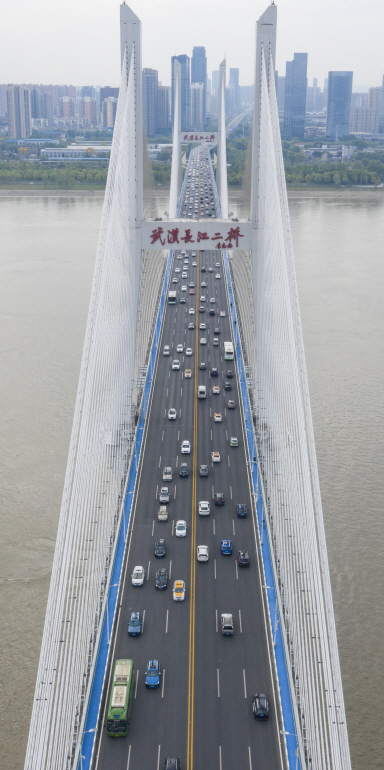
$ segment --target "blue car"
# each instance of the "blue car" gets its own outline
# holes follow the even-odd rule
[[[150,660],[147,666],[147,669],[145,675],[145,684],[147,688],[157,688],[160,686],[161,678],[161,666],[159,661],[155,660]]]
[[[230,540],[221,540],[221,554],[226,555],[231,555],[232,553],[232,541]]]
[[[128,624],[128,635],[132,636],[136,636],[141,635],[142,631],[142,615],[138,612],[132,612]]]

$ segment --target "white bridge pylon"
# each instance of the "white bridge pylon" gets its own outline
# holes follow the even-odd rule
[[[294,719],[301,770],[351,770],[350,757],[311,414],[274,83],[277,10],[273,3],[257,22],[252,154],[251,221],[229,222],[225,130],[225,61],[220,66],[220,103],[218,136],[203,138],[218,145],[218,183],[222,220],[185,220],[176,218],[181,186],[181,83],[179,62],[175,63],[175,114],[169,221],[145,221],[143,214],[143,161],[141,21],[124,2],[120,14],[122,65],[120,90],[79,383],[24,770],[78,770],[102,633],[118,538],[122,526],[126,488],[134,446],[139,347],[150,348],[156,299],[164,283],[164,272],[155,270],[155,250],[181,247],[229,250],[239,324],[244,332],[243,353],[255,362],[254,406],[257,458]],[[251,266],[252,280],[237,271],[244,256]],[[244,283],[248,291],[246,303],[242,298]],[[148,329],[147,338],[143,344],[143,328]],[[250,335],[251,315],[256,322]]]

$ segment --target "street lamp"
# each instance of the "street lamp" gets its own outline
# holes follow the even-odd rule
[[[111,587],[115,587],[120,585],[120,583],[116,583],[109,586],[107,600],[106,604],[107,614],[107,645],[111,644],[110,643],[109,628],[109,615],[108,606],[109,592]]]
[[[96,728],[93,728],[82,732],[78,738],[77,743],[78,745],[80,742],[80,738],[84,738],[82,737],[87,733],[94,733],[96,732]],[[83,770],[83,765],[82,760],[87,758],[83,755],[82,754],[82,750],[81,748],[80,755],[80,764],[81,770]]]
[[[280,734],[286,735],[287,736],[291,736],[295,737],[297,742],[297,746],[295,751],[296,761],[296,770],[298,770],[299,750],[299,740],[303,743],[308,743],[308,740],[303,738],[302,737],[284,730],[280,730]]]
[[[264,588],[275,591],[275,610],[274,631],[273,642],[274,648],[276,645],[276,637],[279,620],[277,617],[277,602],[276,589],[273,587],[267,586],[265,583]]]

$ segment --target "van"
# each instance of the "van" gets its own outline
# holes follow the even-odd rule
[[[166,505],[160,505],[160,507],[158,513],[158,521],[168,521],[168,513]]]
[[[205,399],[206,397],[206,386],[204,385],[199,385],[198,388],[198,398],[201,399]]]

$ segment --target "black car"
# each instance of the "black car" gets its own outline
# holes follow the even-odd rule
[[[230,382],[226,381],[224,385],[224,390],[228,391],[232,390],[232,386]]]
[[[162,568],[157,571],[155,577],[155,587],[160,590],[162,589],[166,589],[167,587],[168,577],[168,573],[166,569]]]
[[[243,517],[243,518],[247,517],[247,505],[243,504],[237,504],[236,507],[236,512],[238,517]]]
[[[203,362],[201,362],[199,366],[199,369],[202,370],[206,370],[206,364]]]
[[[203,477],[207,477],[208,475],[208,466],[206,465],[200,465],[199,470],[199,475]]]
[[[214,308],[210,308],[209,311],[209,315],[211,316],[215,316],[215,310]]]
[[[187,463],[181,463],[179,472],[179,476],[182,477],[188,477],[189,473],[189,468]]]
[[[233,400],[229,400],[227,403],[227,408],[230,409],[234,409],[235,407],[235,401]]]
[[[199,313],[203,313],[205,312],[205,308],[204,306],[200,306],[199,309]]]
[[[138,612],[132,612],[130,618],[128,622],[128,635],[133,636],[137,636],[141,635],[142,631],[142,615]]]
[[[226,372],[226,376],[228,379],[233,378],[233,371],[231,370],[227,370]]]
[[[238,552],[238,566],[241,567],[249,567],[250,563],[249,554],[247,551],[242,550]]]
[[[218,493],[217,491],[214,496],[214,502],[216,506],[223,506],[225,501],[225,497],[223,493]]]
[[[213,377],[218,377],[218,369],[216,368],[211,368],[210,372],[210,376]]]
[[[185,297],[181,297],[180,300],[180,304],[185,304],[186,302],[186,301]]]
[[[164,770],[181,770],[181,766],[180,761],[178,758],[174,757],[170,758],[167,758],[164,763]]]
[[[190,322],[188,328],[190,330],[194,330],[195,328],[195,327],[194,323]]]
[[[219,327],[215,327],[214,330],[214,334],[216,335],[220,334],[220,329]]]
[[[201,268],[201,272],[204,273],[206,272],[206,267],[202,266]]]
[[[154,549],[154,553],[156,557],[164,557],[166,554],[166,543],[164,539],[160,539],[156,541],[156,544]]]
[[[256,693],[252,699],[252,705],[253,713],[255,718],[264,719],[268,719],[269,715],[269,706],[268,701],[265,694],[261,693]]]

